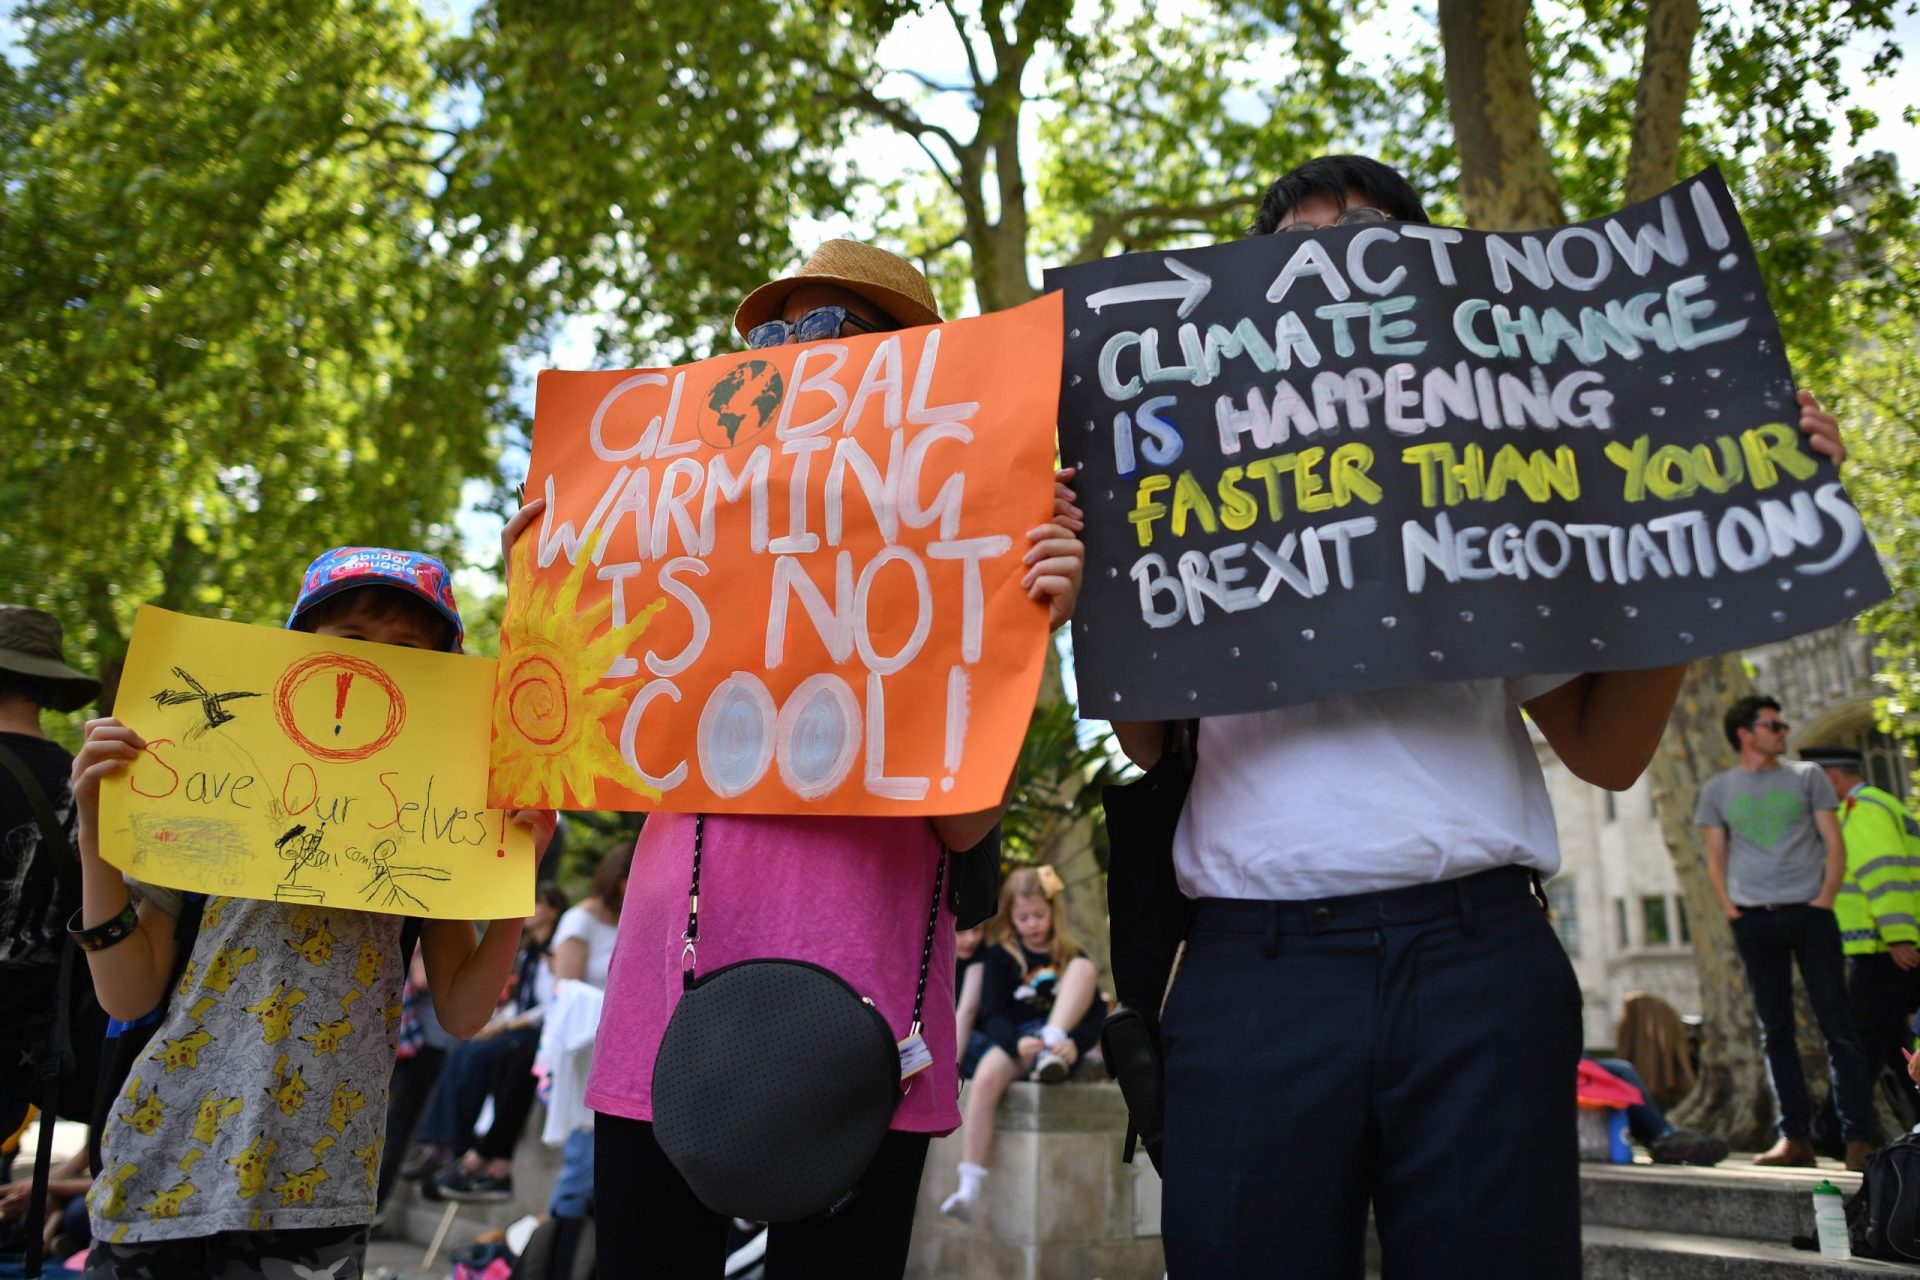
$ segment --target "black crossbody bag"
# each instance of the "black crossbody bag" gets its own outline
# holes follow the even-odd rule
[[[870,1000],[826,968],[797,960],[748,959],[696,976],[700,871],[705,817],[697,814],[683,966],[683,991],[658,1048],[652,1079],[654,1136],[667,1157],[705,1207],[727,1216],[772,1223],[830,1214],[849,1202],[884,1137],[901,1097],[901,1054],[889,1024]],[[920,965],[910,1036],[918,1036],[948,855],[943,851],[936,874]]]

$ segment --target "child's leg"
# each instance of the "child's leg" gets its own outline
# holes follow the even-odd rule
[[[1006,1089],[1020,1074],[1020,1064],[997,1045],[983,1056],[970,1085],[963,1128],[963,1158],[969,1163],[985,1166],[990,1157],[994,1132],[995,1114]]]
[[[963,1159],[959,1166],[960,1186],[940,1207],[943,1213],[971,1221],[980,1199],[993,1140],[995,1113],[1007,1086],[1022,1073],[1020,1064],[1001,1047],[995,1045],[983,1055],[970,1082],[963,1128]]]
[[[1071,961],[1063,974],[1055,1002],[1048,1019],[1048,1027],[1065,1035],[1073,1030],[1087,1014],[1096,993],[1097,972],[1090,960],[1082,957]],[[1051,1048],[1059,1042],[1050,1034],[1042,1033]]]

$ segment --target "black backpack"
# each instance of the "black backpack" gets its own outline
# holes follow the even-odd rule
[[[1858,1257],[1910,1263],[1920,1262],[1920,1135],[1908,1132],[1874,1153],[1863,1175],[1860,1189],[1845,1205],[1851,1250]]]

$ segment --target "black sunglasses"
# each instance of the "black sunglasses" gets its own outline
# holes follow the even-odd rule
[[[1764,721],[1756,720],[1754,728],[1775,732],[1785,732],[1790,728],[1789,724],[1781,720],[1776,719]]]
[[[848,324],[864,332],[882,332],[884,328],[861,319],[842,306],[814,307],[792,322],[781,319],[771,320],[755,326],[746,333],[746,344],[749,349],[761,349],[797,341],[803,342],[838,337]]]
[[[1318,224],[1302,221],[1297,221],[1277,229],[1282,233],[1305,233],[1329,227],[1365,225],[1390,222],[1394,220],[1391,216],[1376,208],[1369,206],[1361,206],[1344,210],[1332,223]]]

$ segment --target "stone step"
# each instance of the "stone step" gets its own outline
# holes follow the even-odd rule
[[[1583,1280],[1823,1280],[1850,1275],[1914,1275],[1912,1267],[1860,1259],[1827,1260],[1815,1252],[1798,1250],[1786,1244],[1689,1233],[1588,1225],[1583,1228]]]
[[[1588,1164],[1581,1165],[1582,1222],[1588,1226],[1719,1237],[1785,1246],[1793,1236],[1813,1236],[1812,1187],[1825,1179],[1849,1196],[1859,1187],[1860,1175],[1846,1172],[1838,1163],[1826,1161],[1817,1169],[1769,1169],[1751,1165],[1749,1156],[1733,1155],[1720,1165],[1709,1169],[1647,1164],[1618,1165]]]

